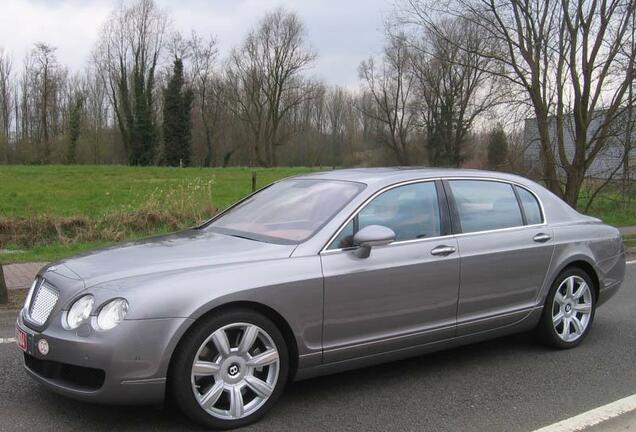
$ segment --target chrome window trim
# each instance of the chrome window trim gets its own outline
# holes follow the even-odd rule
[[[542,200],[531,190],[527,187],[515,181],[486,177],[462,176],[453,176],[451,177],[437,177],[422,179],[409,180],[400,182],[386,186],[377,191],[365,200],[344,222],[329,239],[321,249],[318,255],[327,255],[341,252],[354,250],[355,247],[348,248],[328,249],[328,247],[353,218],[354,218],[375,198],[379,195],[387,191],[401,186],[418,183],[441,181],[463,180],[492,181],[520,187],[529,192],[537,201],[540,207],[542,219],[542,223],[538,224],[526,225],[465,233],[452,234],[440,236],[417,239],[406,240],[394,242],[383,247],[389,247],[393,246],[453,237],[459,237],[523,229],[530,228],[534,228],[547,225],[547,219]]]

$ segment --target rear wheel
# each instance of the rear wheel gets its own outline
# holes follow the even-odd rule
[[[538,330],[539,335],[544,342],[551,346],[564,349],[575,347],[581,343],[590,331],[594,318],[596,306],[596,300],[593,282],[586,272],[578,268],[570,268],[561,273],[555,281],[548,295]]]
[[[171,372],[171,390],[181,410],[193,420],[205,426],[220,429],[229,429],[246,425],[259,419],[273,405],[280,395],[287,379],[288,365],[287,349],[281,333],[271,321],[262,315],[249,310],[237,310],[223,312],[205,319],[186,335],[179,348]]]

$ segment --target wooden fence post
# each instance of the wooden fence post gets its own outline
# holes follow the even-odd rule
[[[7,304],[8,302],[8,291],[4,277],[3,268],[1,262],[0,264],[0,304]]]
[[[255,192],[256,190],[256,172],[252,172],[251,184],[251,188],[252,192]]]

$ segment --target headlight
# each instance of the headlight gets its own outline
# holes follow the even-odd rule
[[[119,324],[124,318],[128,310],[128,302],[124,299],[115,299],[106,304],[99,313],[97,319],[97,327],[101,330],[108,330],[113,328]]]
[[[92,295],[85,295],[77,300],[71,307],[67,313],[66,322],[69,329],[75,329],[80,326],[83,322],[89,318],[94,304],[94,299]]]

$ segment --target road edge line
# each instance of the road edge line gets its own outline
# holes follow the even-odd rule
[[[536,430],[533,432],[577,432],[630,412],[636,410],[636,394],[616,401],[562,421]]]

